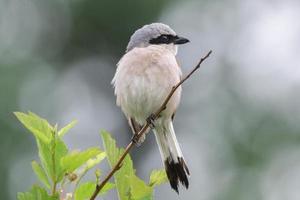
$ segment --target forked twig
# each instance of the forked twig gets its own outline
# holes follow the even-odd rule
[[[199,69],[203,61],[204,61],[209,57],[212,52],[211,49],[198,63],[191,72],[186,75],[183,79],[174,86],[172,88],[170,92],[163,103],[157,111],[151,116],[152,120],[153,120],[157,119],[161,112],[166,109],[167,104],[179,86],[183,84],[197,69]],[[109,173],[101,183],[97,185],[90,199],[91,200],[95,200],[96,197],[101,190],[104,186],[114,174],[117,171],[121,168],[123,160],[124,160],[126,156],[134,145],[133,139],[127,146],[118,161],[114,166]],[[135,137],[136,141],[137,140],[143,135],[150,125],[151,120],[147,120],[146,124],[145,124]]]

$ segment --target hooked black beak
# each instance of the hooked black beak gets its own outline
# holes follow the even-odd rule
[[[190,42],[189,40],[183,37],[181,37],[177,36],[174,41],[173,43],[178,45],[183,44]]]

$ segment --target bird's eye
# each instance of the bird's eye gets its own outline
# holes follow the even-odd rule
[[[163,34],[160,38],[162,43],[168,43],[169,39],[168,36],[164,35]]]
[[[150,40],[149,41],[150,44],[168,44],[172,42],[172,37],[168,35],[160,35],[159,37],[155,38],[154,38]]]

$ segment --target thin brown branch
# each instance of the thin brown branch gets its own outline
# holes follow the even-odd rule
[[[180,85],[181,85],[198,69],[199,69],[203,61],[204,61],[209,57],[212,52],[211,50],[202,58],[201,58],[197,65],[193,68],[193,70],[188,74],[179,82],[174,86],[173,85],[172,89],[159,109],[155,112],[153,116],[151,116],[153,120],[157,119],[161,112],[166,109],[166,106],[169,101],[174,93]],[[134,145],[134,141],[131,141],[127,146],[125,150],[121,156],[118,161],[105,178],[101,183],[97,185],[95,190],[93,194],[90,199],[91,200],[95,200],[96,197],[101,190],[104,186],[114,174],[116,172],[121,168],[123,160],[124,160],[126,156]],[[150,125],[150,120],[147,120],[147,122],[138,133],[136,137],[134,138],[138,140],[146,131]]]

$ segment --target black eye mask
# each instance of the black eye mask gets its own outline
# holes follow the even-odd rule
[[[151,39],[149,42],[151,44],[167,44],[174,43],[175,40],[179,38],[178,36],[163,34],[164,35],[160,35],[159,37]]]

